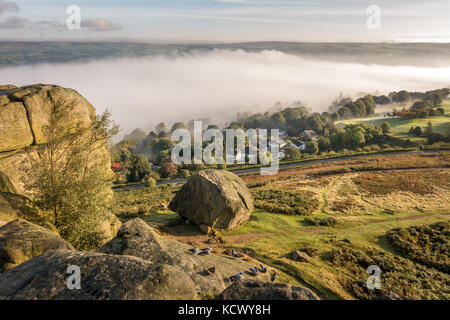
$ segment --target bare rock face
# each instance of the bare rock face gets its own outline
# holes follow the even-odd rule
[[[135,256],[155,264],[165,264],[177,267],[194,282],[198,297],[202,298],[206,298],[220,294],[231,282],[230,277],[241,271],[245,277],[251,277],[249,270],[256,265],[243,260],[221,255],[217,253],[213,249],[212,253],[205,255],[194,254],[188,250],[193,248],[180,242],[160,236],[154,229],[147,225],[143,220],[137,218],[128,221],[124,223],[115,238],[98,250],[103,253]],[[258,275],[258,279],[269,281],[270,277],[269,273]],[[214,273],[207,272],[211,267],[215,267]]]
[[[5,153],[0,156],[0,171],[4,173],[10,179],[18,193],[24,194],[19,178],[20,173],[17,169],[23,157],[24,149],[36,145],[46,144],[47,140],[44,128],[48,123],[51,111],[56,106],[60,104],[73,104],[74,108],[74,116],[67,120],[68,126],[72,123],[78,123],[82,126],[88,126],[91,120],[91,116],[95,115],[95,108],[83,97],[74,90],[52,85],[48,85],[38,84],[19,88],[11,85],[0,86],[0,153]],[[36,151],[26,151],[34,156],[37,156]],[[104,157],[109,157],[106,151]]]
[[[29,199],[25,197],[20,195],[7,192],[0,192],[0,219],[8,222],[19,218],[26,219],[31,216],[35,216],[39,215],[39,211],[31,207]]]
[[[0,91],[0,152],[13,150],[34,144],[43,144],[47,142],[43,129],[48,124],[48,120],[52,109],[56,104],[73,103],[75,112],[75,118],[66,120],[69,122],[80,122],[82,126],[90,124],[90,116],[95,114],[95,109],[89,102],[74,90],[52,85],[44,85],[40,84],[17,88],[13,86],[1,86]]]
[[[30,259],[50,250],[59,249],[74,250],[71,244],[61,238],[56,234],[49,230],[21,219],[17,219],[0,227],[0,271],[7,270]]]
[[[0,107],[0,117],[1,121],[0,130],[0,152],[9,151],[26,147],[31,145],[34,140],[27,116],[27,111],[21,102],[11,102]]]
[[[235,282],[222,292],[219,299],[226,300],[320,300],[318,296],[310,290],[306,288],[293,286],[287,284],[279,283],[263,282],[256,280],[242,280]]]
[[[205,170],[196,174],[189,179],[177,193],[173,200],[169,205],[169,209],[176,212],[181,216],[196,224],[203,230],[208,230],[208,227],[218,229],[233,229],[248,221],[254,208],[251,194],[243,180],[233,173],[223,170]]]
[[[150,300],[154,299],[163,300],[192,299],[196,298],[194,285],[191,279],[176,267],[163,264],[153,264],[142,259],[130,256],[123,256],[89,252],[79,252],[63,250],[52,250],[28,261],[0,275],[0,300],[36,300]],[[70,280],[68,270],[68,266],[78,266],[80,270],[80,289],[69,289],[67,284]]]

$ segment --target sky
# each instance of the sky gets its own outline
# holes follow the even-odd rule
[[[429,0],[425,1],[409,0],[388,1],[384,0],[338,0],[334,1],[314,0],[128,0],[0,0],[0,39],[17,40],[107,40],[161,42],[231,42],[254,41],[302,41],[325,42],[386,42],[390,41],[407,42],[450,42],[450,0]],[[71,4],[80,7],[81,29],[69,30],[66,25],[69,15],[66,10]]]

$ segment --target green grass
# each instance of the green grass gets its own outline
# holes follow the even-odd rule
[[[438,117],[432,117],[424,119],[413,119],[391,118],[380,118],[385,113],[389,111],[388,109],[394,109],[390,107],[377,108],[377,114],[372,117],[337,121],[336,124],[344,124],[344,125],[363,122],[367,124],[371,124],[378,127],[385,121],[391,125],[391,135],[403,138],[407,138],[414,139],[407,135],[410,128],[414,126],[426,127],[429,121],[432,123],[434,131],[442,134],[446,134],[447,127],[450,123],[450,100],[445,100],[441,106],[445,111],[445,115]],[[396,109],[400,109],[403,107],[397,106]]]
[[[231,235],[243,235],[251,233],[261,233],[265,236],[235,246],[250,249],[255,253],[255,258],[279,269],[283,274],[282,280],[289,283],[305,285],[314,289],[322,298],[329,299],[351,298],[347,292],[338,286],[337,281],[323,281],[321,277],[328,276],[332,279],[340,272],[327,259],[328,254],[335,246],[335,241],[348,239],[352,245],[373,246],[383,250],[394,251],[383,239],[383,235],[388,231],[394,228],[435,223],[441,221],[449,221],[450,217],[439,212],[418,213],[399,213],[394,216],[383,214],[375,214],[368,216],[334,216],[338,222],[335,227],[325,227],[307,226],[304,221],[305,217],[285,215],[267,212],[262,210],[256,210],[248,224],[240,226],[237,230],[219,232],[225,238]],[[305,245],[318,250],[318,256],[313,258],[311,263],[301,263],[291,261],[285,257],[289,252]],[[320,214],[316,217],[330,217]]]

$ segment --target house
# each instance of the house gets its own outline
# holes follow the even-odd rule
[[[306,143],[300,140],[295,139],[293,140],[292,140],[290,145],[295,148],[299,150],[304,151],[306,147]]]
[[[281,139],[285,140],[289,137],[288,132],[284,130],[280,130],[279,133]]]
[[[120,163],[112,163],[111,168],[112,171],[114,172],[118,172],[122,171],[122,167]]]
[[[304,130],[304,131],[300,133],[300,138],[303,139],[307,139],[313,141],[317,141],[319,137],[319,135],[313,130]]]

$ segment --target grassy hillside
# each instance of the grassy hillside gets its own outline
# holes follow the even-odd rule
[[[344,125],[354,123],[360,123],[362,122],[380,127],[383,122],[385,121],[389,123],[391,127],[391,134],[401,138],[408,138],[412,140],[426,140],[423,138],[413,138],[408,136],[408,132],[411,127],[419,126],[424,128],[428,125],[428,121],[432,123],[434,131],[446,135],[450,122],[450,100],[446,100],[442,103],[442,107],[445,111],[445,115],[438,117],[431,117],[424,119],[413,119],[391,118],[385,118],[385,114],[393,110],[394,108],[398,110],[408,106],[382,107],[376,109],[376,113],[373,117],[338,121],[335,123]]]
[[[257,198],[256,209],[249,223],[235,230],[217,232],[222,243],[213,243],[217,251],[229,256],[231,247],[245,255],[243,259],[256,263],[261,262],[278,271],[280,281],[310,287],[325,299],[370,299],[393,293],[404,299],[449,299],[450,295],[448,288],[449,274],[441,270],[430,267],[415,255],[403,249],[404,244],[415,239],[404,236],[413,232],[389,231],[396,228],[406,228],[450,221],[450,152],[439,154],[420,154],[343,160],[336,163],[286,169],[273,176],[250,174],[243,177]],[[167,186],[161,189],[146,189],[115,192],[122,206],[118,206],[116,214],[125,219],[135,215],[156,226],[169,237],[198,246],[204,246],[212,240],[200,232],[196,226],[184,223],[172,212],[165,207],[179,186]],[[370,264],[377,264],[382,270],[382,290],[369,291],[365,285],[368,275],[365,271]],[[306,252],[311,257],[308,262],[292,261],[287,255],[293,250]],[[401,235],[402,244],[392,243],[393,233]],[[439,234],[439,239],[449,241],[448,234]],[[430,229],[417,227],[414,231],[418,231]],[[449,257],[441,256],[438,261],[443,261]]]

